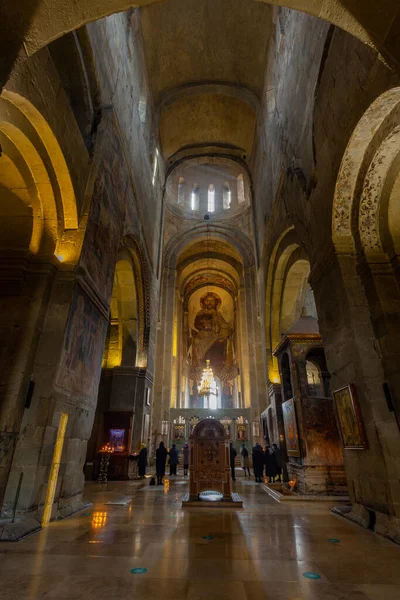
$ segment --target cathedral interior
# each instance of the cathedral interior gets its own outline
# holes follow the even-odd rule
[[[152,598],[256,600],[380,600],[400,598],[400,5],[398,0],[111,0],[31,0],[23,4],[6,0],[0,5],[0,551],[1,597],[31,599]],[[216,418],[237,455],[232,468],[234,493],[243,499],[243,508],[181,507],[190,480],[182,471],[184,446],[193,440],[198,423]],[[256,481],[244,471],[242,449],[248,448],[251,469],[257,443],[269,453],[278,448],[281,476]],[[178,474],[166,475],[162,487],[149,485],[156,472],[156,450],[162,443],[179,451]],[[138,466],[142,449],[147,451],[146,475],[139,477]]]

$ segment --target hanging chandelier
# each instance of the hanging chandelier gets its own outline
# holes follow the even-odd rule
[[[215,379],[214,378],[213,371],[210,365],[210,361],[208,358],[206,361],[206,366],[203,371],[202,376],[199,393],[198,391],[199,396],[213,396],[218,397],[218,391]]]

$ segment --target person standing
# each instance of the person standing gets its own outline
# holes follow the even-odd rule
[[[267,446],[265,453],[265,471],[268,478],[268,483],[273,483],[277,474],[277,463],[276,458],[270,446]]]
[[[250,477],[249,458],[249,453],[247,448],[244,442],[243,441],[240,453],[241,457],[241,466],[245,472],[245,476],[249,475]],[[247,469],[247,474],[246,472]]]
[[[236,480],[235,473],[235,460],[237,455],[237,451],[236,450],[233,446],[232,442],[230,442],[230,464],[232,481],[234,481]]]
[[[252,450],[253,468],[254,473],[256,482],[262,482],[263,471],[264,467],[264,462],[265,458],[264,456],[264,452],[260,444],[256,443]]]
[[[282,472],[284,467],[284,463],[281,451],[280,450],[276,443],[272,443],[272,450],[276,460],[277,466],[277,473],[279,480],[279,482],[282,482]]]
[[[163,485],[163,478],[165,474],[166,464],[167,455],[168,453],[164,445],[164,442],[160,442],[159,447],[156,451],[156,465],[157,485]]]
[[[175,444],[173,444],[172,447],[169,452],[170,460],[169,458],[170,472],[170,476],[178,474],[177,473],[177,466],[179,462],[178,453],[178,451]]]
[[[188,443],[185,443],[183,450],[183,460],[184,472],[184,476],[187,476],[189,467],[190,453],[189,447]]]
[[[146,474],[147,460],[147,448],[145,444],[141,444],[141,449],[138,456],[138,472],[139,478],[144,478]]]

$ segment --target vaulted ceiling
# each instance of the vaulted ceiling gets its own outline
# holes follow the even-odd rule
[[[269,5],[257,2],[245,4],[240,0],[168,0],[141,8],[141,20],[146,60],[152,92],[159,112],[160,136],[164,158],[169,159],[182,150],[197,148],[222,148],[225,153],[233,149],[240,150],[247,158],[251,154],[255,129],[257,108],[262,91],[269,39],[272,27],[272,10]]]

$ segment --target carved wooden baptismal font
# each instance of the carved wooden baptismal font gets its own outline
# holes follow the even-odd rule
[[[189,494],[183,499],[183,506],[207,506],[224,507],[229,506],[242,507],[242,498],[237,494],[232,492],[230,470],[229,437],[225,432],[224,426],[217,419],[208,418],[199,422],[195,427],[190,438],[190,477]]]

